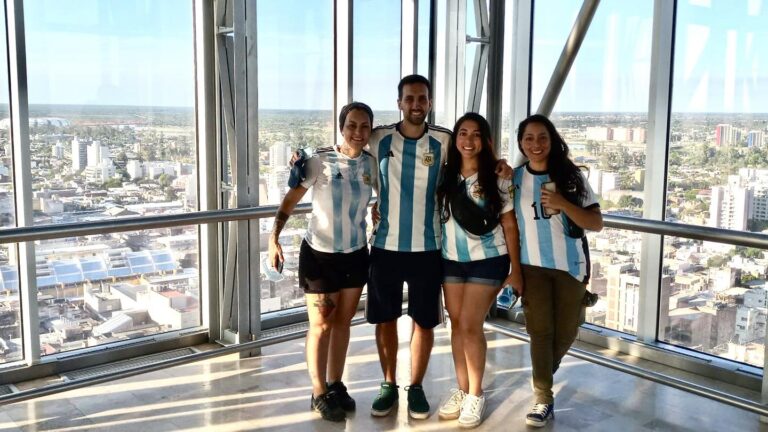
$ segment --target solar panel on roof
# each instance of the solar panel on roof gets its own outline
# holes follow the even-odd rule
[[[40,288],[45,287],[54,286],[57,284],[56,279],[54,276],[40,276],[42,277],[37,277],[37,287]]]

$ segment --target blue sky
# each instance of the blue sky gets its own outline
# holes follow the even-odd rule
[[[190,106],[194,103],[192,8],[191,0],[25,0],[30,103]],[[673,111],[768,112],[768,4],[762,0],[680,0],[679,4],[675,63]],[[261,108],[304,109],[332,109],[333,77],[332,0],[258,1],[259,98]],[[652,29],[652,0],[603,0],[558,102],[555,111],[643,111],[647,110]],[[353,0],[355,13],[354,76],[354,96],[377,109],[396,109],[396,84],[399,78],[400,3],[392,0]],[[537,106],[581,2],[573,0],[537,0],[534,39],[533,108]],[[0,98],[7,100],[7,90],[1,85]],[[5,67],[1,67],[0,78],[7,80]]]
[[[696,112],[768,112],[768,24],[768,4],[760,0],[680,0],[678,4],[673,87],[673,111]],[[653,1],[603,0],[600,5],[556,106],[555,111],[647,111],[651,50]],[[536,7],[547,12],[536,14],[534,39],[533,108],[537,106],[581,3],[567,0],[539,0]],[[568,25],[551,25],[566,21]]]

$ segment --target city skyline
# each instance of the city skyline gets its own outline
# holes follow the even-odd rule
[[[194,54],[191,1],[171,0],[158,3],[130,0],[113,3],[38,0],[25,3],[29,104],[44,104],[188,107],[194,105]],[[768,77],[764,47],[768,32],[763,28],[768,12],[759,1],[732,3],[721,1],[693,0],[678,2],[678,24],[674,66],[672,108],[674,112],[768,113]],[[554,110],[568,112],[640,112],[647,111],[653,2],[609,2],[602,2]],[[260,64],[259,80],[270,85],[260,85],[260,103],[264,109],[331,109],[333,103],[332,2],[287,1],[258,3]],[[400,8],[381,0],[355,0],[355,92],[375,109],[396,108],[394,88],[399,78],[399,54],[393,54],[389,62],[381,53],[399,49]],[[560,0],[538,0],[535,7],[548,13],[535,15],[532,90],[532,104],[535,108],[571,27],[545,25],[542,21],[572,23],[578,11],[579,3]],[[0,101],[8,101],[7,87],[0,86]],[[7,82],[7,67],[0,67],[0,80]],[[0,27],[5,35],[5,20],[0,20]]]

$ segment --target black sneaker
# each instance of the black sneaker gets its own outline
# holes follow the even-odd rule
[[[316,412],[320,413],[323,419],[336,422],[344,421],[346,417],[344,410],[339,405],[333,392],[329,391],[316,397],[312,394],[311,401],[311,409]]]
[[[418,384],[414,384],[406,387],[408,394],[408,412],[410,416],[415,419],[428,419],[430,407],[427,400],[422,386]]]
[[[345,412],[350,412],[355,411],[356,407],[355,401],[349,394],[346,387],[341,380],[337,382],[328,384],[327,385],[328,391],[333,392],[335,396],[338,403]]]
[[[554,419],[554,404],[548,404],[536,403],[526,417],[526,424],[530,426],[539,427],[547,426],[546,425],[550,420]]]

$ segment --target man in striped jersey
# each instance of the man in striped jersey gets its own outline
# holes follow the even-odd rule
[[[425,374],[434,339],[433,329],[441,321],[442,313],[439,301],[442,277],[441,264],[441,231],[435,193],[447,152],[451,131],[427,124],[426,119],[432,107],[430,82],[419,74],[403,77],[398,86],[398,104],[404,119],[396,124],[375,128],[369,140],[370,151],[377,160],[379,169],[378,211],[380,219],[371,239],[372,247],[366,316],[368,321],[376,325],[376,340],[384,377],[378,397],[373,402],[371,413],[375,416],[387,416],[397,402],[396,368],[398,347],[397,320],[402,314],[403,283],[408,283],[408,314],[413,320],[411,344],[411,384],[407,387],[409,416],[418,419],[428,418],[429,406],[421,384]]]

